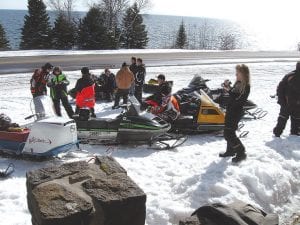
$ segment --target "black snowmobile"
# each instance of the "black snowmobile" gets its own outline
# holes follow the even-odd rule
[[[185,95],[192,95],[193,97],[193,92],[197,91],[196,92],[200,93],[200,90],[202,90],[215,102],[219,104],[221,108],[225,110],[229,100],[229,95],[225,90],[223,87],[225,82],[221,84],[222,88],[215,89],[211,89],[205,84],[209,81],[208,79],[204,79],[199,75],[195,75],[191,81],[190,82],[187,88],[184,88],[178,91],[176,94],[180,96]],[[267,112],[260,108],[257,108],[257,105],[252,101],[251,100],[247,100],[247,101],[243,107],[244,113],[244,118],[258,119],[262,118],[267,115]],[[254,110],[255,111],[250,111],[250,110]]]
[[[74,116],[77,126],[78,134],[78,138],[82,143],[97,144],[148,144],[151,148],[166,149],[174,148],[182,144],[186,141],[187,137],[183,135],[176,135],[167,133],[171,127],[170,124],[158,117],[146,112],[140,112],[140,104],[133,95],[129,99],[129,104],[122,106],[123,112],[114,119],[100,118],[91,118],[89,110],[85,109],[81,109],[79,115]]]

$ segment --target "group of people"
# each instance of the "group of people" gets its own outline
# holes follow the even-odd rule
[[[142,102],[142,94],[146,71],[142,59],[137,59],[132,57],[132,63],[129,67],[124,61],[121,68],[115,76],[107,68],[101,78],[104,86],[110,84],[104,88],[107,100],[111,100],[113,91],[116,89],[113,110],[119,106],[120,98],[123,97],[123,103],[127,104],[129,94],[134,95],[141,104],[141,109],[150,106],[150,111],[155,114],[159,114],[164,119],[168,121],[177,119],[180,113],[178,102],[171,94],[171,88],[162,73],[158,77],[158,91],[153,95],[147,98],[145,102]],[[246,102],[250,93],[250,70],[246,65],[242,64],[236,66],[236,80],[233,86],[229,84],[224,86],[229,96],[229,100],[226,109],[224,135],[227,145],[225,152],[218,155],[221,157],[233,157],[232,162],[238,162],[247,158],[245,148],[240,139],[237,137],[236,132],[239,123],[244,113],[243,106]],[[278,101],[281,107],[277,124],[273,130],[275,136],[280,137],[286,125],[288,118],[291,117],[291,135],[300,135],[300,61],[296,66],[296,70],[286,75],[279,84],[277,89]],[[31,92],[34,97],[47,93],[46,85],[50,87],[50,91],[57,115],[61,117],[60,104],[60,100],[71,118],[74,113],[68,101],[66,86],[70,84],[66,77],[63,73],[60,67],[54,67],[49,63],[47,63],[40,69],[35,70],[31,80]],[[87,67],[81,68],[82,77],[77,82],[75,87],[76,95],[76,109],[75,113],[78,113],[79,108],[84,106],[90,108],[91,116],[96,117],[94,110],[95,100],[95,83]]]
[[[145,81],[146,70],[142,58],[131,57],[131,65],[129,66],[124,62],[121,68],[117,73],[116,76],[112,73],[109,68],[105,68],[104,72],[99,78],[95,75],[91,74],[88,67],[83,67],[81,70],[82,77],[77,80],[74,90],[76,101],[76,110],[74,112],[68,100],[68,96],[67,87],[70,83],[60,67],[54,67],[51,63],[47,63],[39,69],[35,70],[30,81],[31,87],[31,91],[36,108],[38,104],[36,97],[43,95],[47,95],[47,85],[50,89],[50,95],[52,99],[57,116],[61,116],[60,102],[63,105],[69,117],[72,118],[74,114],[78,114],[80,108],[86,107],[90,108],[91,116],[96,117],[94,109],[96,93],[103,93],[104,99],[110,102],[114,97],[115,101],[113,108],[114,109],[119,107],[120,98],[123,97],[123,104],[127,104],[128,95],[134,95],[140,103],[142,100],[143,85]]]
[[[120,99],[122,96],[123,100],[123,104],[127,104],[128,99],[128,95],[134,95],[139,102],[142,103],[142,98],[143,86],[145,82],[146,70],[144,63],[143,65],[143,60],[140,58],[132,57],[131,60],[131,64],[129,67],[126,62],[123,63],[120,70],[117,73],[115,78],[117,91],[116,90],[115,97],[115,101],[113,107],[113,109],[120,107],[119,106]]]

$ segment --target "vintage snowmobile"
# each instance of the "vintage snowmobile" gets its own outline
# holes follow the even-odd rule
[[[201,133],[219,131],[224,129],[225,114],[222,108],[221,108],[202,90],[200,90],[199,93],[195,91],[191,93],[187,94],[182,93],[178,92],[173,95],[177,100],[179,104],[180,110],[180,117],[172,123],[172,130],[175,131],[189,133]]]
[[[229,98],[229,94],[222,88],[214,89],[210,89],[206,83],[210,80],[204,79],[199,75],[195,75],[191,81],[190,82],[187,88],[184,88],[177,92],[177,93],[182,94],[180,95],[185,94],[189,95],[195,91],[199,93],[202,89],[213,101],[217,103],[225,110],[228,103]],[[244,113],[244,118],[258,119],[262,118],[267,115],[267,112],[260,108],[257,108],[257,106],[253,101],[249,100],[247,100],[247,101],[243,107]],[[223,87],[224,83],[220,85]]]
[[[115,119],[99,118],[91,118],[90,113],[88,109],[80,109],[80,114],[74,117],[76,122],[78,131],[78,137],[81,143],[98,144],[148,144],[151,148],[167,149],[174,148],[182,144],[186,141],[187,137],[183,135],[173,135],[167,133],[171,127],[170,124],[158,117],[146,112],[140,112],[140,104],[133,95],[129,99],[129,104],[122,106],[123,110]]]
[[[37,158],[45,158],[55,156],[62,152],[68,151],[73,147],[77,145],[78,146],[76,122],[72,119],[64,118],[55,116],[49,97],[45,96],[35,97],[34,100],[38,106],[35,113],[25,119],[36,118],[36,120],[28,124],[18,127],[7,127],[7,129],[0,131],[0,151],[6,154],[10,154],[20,156],[27,156]]]

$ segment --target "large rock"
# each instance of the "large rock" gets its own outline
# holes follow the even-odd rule
[[[35,225],[129,225],[144,225],[146,213],[146,195],[127,175],[126,171],[111,157],[97,157],[94,163],[80,162],[75,162],[62,165],[58,167],[50,167],[28,172],[27,175],[28,207],[32,215],[32,224]]]
[[[277,214],[268,214],[256,207],[241,201],[236,201],[232,203],[227,205],[219,203],[205,205],[199,208],[188,218],[183,221],[179,221],[179,225],[279,225],[279,220]]]

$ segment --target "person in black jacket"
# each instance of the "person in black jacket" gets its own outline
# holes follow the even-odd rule
[[[297,62],[296,66],[296,70],[293,71],[284,76],[277,87],[278,104],[280,105],[280,111],[275,128],[273,129],[273,133],[276,137],[280,137],[286,125],[287,121],[290,116],[291,120],[291,126],[290,135],[299,135],[300,128],[300,62]]]
[[[137,71],[135,75],[135,86],[134,95],[139,102],[142,103],[142,97],[143,85],[145,81],[146,70],[142,60],[143,59],[139,58],[137,60]]]
[[[76,109],[75,113],[78,114],[80,110],[80,105],[77,104],[78,94],[83,91],[82,90],[86,88],[91,87],[87,94],[89,95],[92,94],[94,95],[94,85],[95,83],[91,77],[91,75],[88,67],[82,67],[81,71],[82,75],[82,77],[81,78],[77,80],[75,87],[76,95]],[[93,103],[91,103],[91,107],[89,107],[90,109],[91,115],[92,117],[96,117]],[[83,96],[84,98],[86,97],[84,96]],[[85,95],[84,93],[83,95]],[[92,93],[89,93],[90,92]]]
[[[113,98],[113,93],[116,88],[116,86],[115,75],[108,69],[110,68],[105,68],[104,73],[101,74],[97,81],[100,86],[99,91],[103,92],[104,94],[104,98],[109,102],[111,102]]]
[[[136,57],[131,57],[131,65],[129,67],[130,71],[134,74],[134,77],[136,77],[137,69]],[[129,91],[129,95],[132,96],[134,95],[135,89],[135,83],[133,84],[132,85]]]
[[[249,69],[246,65],[242,64],[236,66],[236,81],[232,88],[229,90],[229,101],[226,110],[225,120],[224,137],[227,142],[227,147],[225,153],[220,153],[219,156],[222,157],[236,156],[231,161],[235,163],[240,161],[246,159],[245,147],[235,133],[238,127],[238,124],[241,119],[243,115],[243,106],[247,100],[250,92],[250,73]]]

